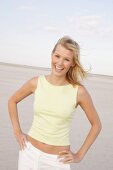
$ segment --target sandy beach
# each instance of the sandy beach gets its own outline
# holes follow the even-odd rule
[[[95,142],[87,153],[85,157],[80,163],[76,164],[72,164],[72,170],[113,170],[113,77],[111,76],[95,75],[89,74],[88,78],[83,82],[86,88],[89,92],[100,117],[102,124],[102,130]],[[0,63],[0,170],[17,170],[18,154],[18,146],[14,136],[11,124],[8,113],[7,102],[10,95],[21,86],[28,80],[35,76],[42,74],[47,74],[51,71],[45,68],[40,68],[32,67],[17,65],[10,64]],[[70,136],[71,140],[71,149],[76,152],[82,144],[89,130],[90,126],[86,117],[82,109],[79,106],[74,114],[74,117],[71,128],[71,132]],[[33,116],[33,94],[18,104],[19,116],[21,124],[22,130],[27,133],[31,125],[32,120]]]

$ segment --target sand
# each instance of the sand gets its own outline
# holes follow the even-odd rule
[[[113,170],[113,77],[109,76],[95,75],[89,74],[88,78],[83,82],[86,88],[89,92],[92,98],[94,104],[100,117],[102,124],[102,130],[95,142],[87,153],[83,160],[79,163],[72,165],[72,170]],[[0,63],[0,170],[17,170],[18,152],[18,146],[14,136],[11,124],[8,113],[7,102],[9,97],[21,86],[28,80],[35,76],[42,74],[48,74],[51,70],[44,68],[40,68],[24,66],[9,64],[4,63]],[[89,130],[90,125],[82,109],[79,106],[74,114],[74,116],[71,128],[71,136],[70,134],[71,142],[71,147],[72,151],[76,152],[82,144]],[[31,125],[33,114],[33,94],[18,104],[19,116],[22,129],[26,134]]]

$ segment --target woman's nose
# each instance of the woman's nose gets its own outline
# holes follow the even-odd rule
[[[58,62],[59,65],[62,65],[63,64],[63,60],[61,58]]]

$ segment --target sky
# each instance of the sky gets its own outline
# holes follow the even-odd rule
[[[81,49],[80,54],[80,58],[81,62],[85,69],[90,71],[90,73],[97,74],[108,75],[113,76],[113,0],[81,0],[77,1],[73,0],[9,0],[0,1],[0,62],[19,64],[31,66],[51,68],[51,52],[58,39],[66,35],[70,36],[72,38],[79,43]]]

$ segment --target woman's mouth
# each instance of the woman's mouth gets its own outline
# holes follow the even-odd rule
[[[56,66],[55,65],[55,70],[59,72],[61,72],[64,68]]]

